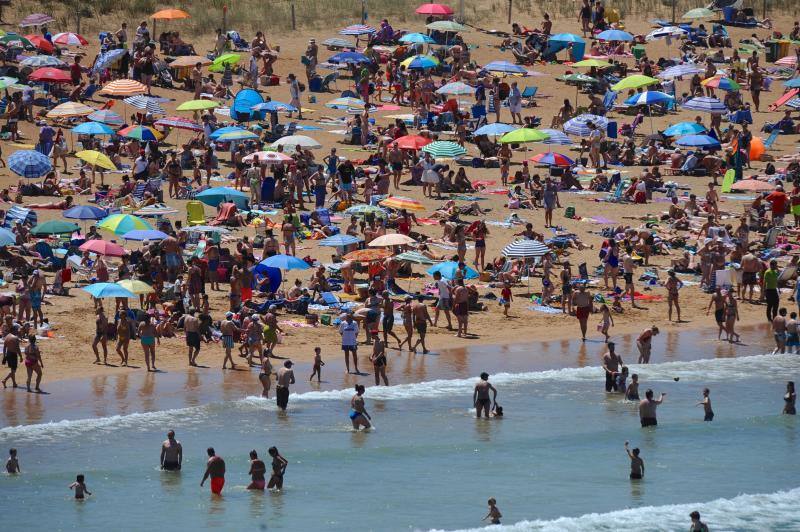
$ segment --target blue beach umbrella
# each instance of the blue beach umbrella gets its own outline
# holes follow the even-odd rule
[[[597,35],[597,39],[601,40],[610,41],[632,41],[634,37],[630,33],[620,30],[615,30],[606,30],[602,32]]]
[[[283,280],[281,271],[279,268],[269,267],[260,263],[253,266],[253,272],[269,280],[269,292],[276,292],[279,288]]]
[[[446,261],[433,266],[426,271],[427,274],[433,276],[433,273],[440,272],[443,278],[450,280],[455,278],[456,272],[458,268],[458,263],[454,261]],[[472,279],[480,277],[477,271],[465,265],[465,279]]]
[[[549,138],[541,142],[544,144],[553,145],[570,145],[574,142],[562,131],[554,129],[540,129],[541,132],[549,135]]]
[[[259,103],[250,108],[254,111],[266,111],[270,112],[275,111],[280,111],[295,112],[299,110],[296,107],[290,104],[273,100],[270,101]]]
[[[691,99],[682,105],[682,109],[706,112],[712,114],[725,114],[727,111],[725,104],[716,98],[710,97],[696,97]]]
[[[286,270],[301,269],[299,270],[309,269],[310,267],[306,262],[294,256],[282,254],[278,254],[262,260],[259,264],[268,267],[277,268],[281,270]]]
[[[233,131],[217,136],[217,140],[224,142],[246,140],[258,139],[259,135],[251,131],[245,130],[238,131]]]
[[[4,246],[15,245],[16,243],[16,236],[13,232],[9,230],[4,228],[0,228],[0,247]]]
[[[686,135],[678,139],[674,144],[681,146],[708,149],[719,149],[721,146],[719,140],[708,135],[698,134],[692,134],[690,135]]]
[[[196,195],[196,199],[207,205],[215,207],[224,202],[232,202],[239,208],[245,208],[249,200],[249,196],[242,192],[229,187],[214,187],[201,192]]]
[[[161,231],[153,229],[154,230],[132,230],[127,232],[122,235],[122,238],[126,240],[142,241],[146,240],[155,241],[165,240],[169,235]]]
[[[100,55],[97,59],[92,68],[92,73],[98,73],[112,65],[124,55],[127,50],[123,49],[112,49]]]
[[[328,60],[329,63],[340,64],[364,64],[371,63],[371,59],[365,55],[361,53],[349,51],[345,51],[331,56]]]
[[[548,40],[561,42],[565,42],[580,43],[585,41],[582,37],[575,34],[567,33],[556,34],[551,36]]]
[[[70,219],[89,220],[100,220],[106,217],[108,214],[106,210],[98,207],[87,205],[77,205],[63,212],[63,216]]]
[[[626,99],[624,103],[631,106],[642,105],[651,105],[669,102],[675,99],[674,97],[668,94],[658,91],[646,91],[644,92],[635,94],[627,99]]]
[[[115,126],[122,126],[125,122],[121,115],[115,112],[108,110],[99,110],[94,112],[87,116],[88,119],[95,122],[99,122],[110,125]]]
[[[228,133],[246,131],[248,130],[238,126],[226,126],[213,131],[210,135],[211,140],[215,140],[219,138],[219,137]]]
[[[484,135],[495,138],[500,137],[507,133],[518,129],[517,126],[501,123],[491,123],[478,128],[472,135]]]
[[[563,128],[565,133],[577,136],[588,136],[591,130],[588,125],[590,122],[603,131],[608,125],[608,120],[603,116],[588,114],[583,114],[571,119],[565,123]]]
[[[38,55],[36,56],[28,57],[21,61],[20,65],[32,68],[34,69],[46,67],[52,67],[57,68],[65,66],[67,64],[55,57],[44,55]]]
[[[436,42],[434,39],[427,35],[419,33],[411,33],[407,34],[400,38],[400,42],[406,43],[419,44],[433,44]]]
[[[673,125],[664,130],[663,133],[666,136],[671,137],[703,133],[707,130],[705,127],[695,122],[680,122]]]
[[[114,131],[108,125],[98,122],[85,122],[71,129],[71,131],[76,134],[95,135],[99,135],[103,136],[108,135],[114,135]]]
[[[16,174],[26,178],[38,178],[46,174],[51,171],[53,167],[49,158],[40,152],[33,150],[20,150],[13,153],[8,160],[8,168]]]
[[[507,61],[492,61],[483,67],[481,70],[511,74],[523,75],[527,74],[527,70],[523,67],[519,65],[513,64]]]
[[[338,247],[342,247],[355,244],[362,241],[362,239],[351,235],[343,234],[339,234],[328,237],[324,239],[319,242],[319,246]]]
[[[135,297],[135,294],[121,286],[115,283],[95,283],[81,289],[93,296],[95,298],[110,298],[114,297],[127,298],[131,298]]]
[[[402,62],[401,65],[410,70],[421,70],[435,68],[439,64],[438,60],[430,56],[424,55],[417,55]]]

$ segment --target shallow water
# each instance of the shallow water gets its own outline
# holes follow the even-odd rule
[[[143,529],[170,523],[181,528],[358,529],[374,530],[453,529],[481,526],[487,497],[495,496],[507,522],[519,530],[669,530],[686,528],[690,509],[711,512],[716,529],[759,530],[800,529],[797,501],[797,486],[798,427],[796,418],[780,415],[785,382],[799,374],[800,357],[787,354],[672,362],[630,369],[640,374],[642,394],[647,387],[667,392],[667,400],[659,409],[659,428],[640,429],[635,405],[603,392],[602,372],[595,367],[493,375],[506,416],[503,420],[475,420],[469,408],[474,379],[442,380],[366,390],[367,406],[378,428],[368,433],[353,433],[347,416],[350,390],[293,394],[288,414],[276,413],[273,402],[251,397],[171,410],[0,429],[0,448],[19,447],[24,476],[0,478],[0,507],[15,509],[3,522],[10,527],[25,526],[35,514],[37,528],[74,529]],[[290,462],[283,493],[247,493],[248,450],[255,448],[263,458],[270,445],[276,445]],[[223,498],[213,497],[199,485],[209,444],[226,459],[228,474]],[[182,474],[157,471],[160,442],[168,428],[175,428],[186,450]],[[622,444],[626,440],[641,448],[646,467],[645,481],[631,483]],[[94,496],[80,505],[73,502],[66,486],[81,472]],[[702,408],[694,406],[704,386],[711,387],[716,420],[702,423]]]

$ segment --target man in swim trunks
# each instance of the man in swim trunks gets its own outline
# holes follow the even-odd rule
[[[712,295],[708,305],[706,315],[708,315],[712,306],[714,307],[715,319],[718,326],[718,340],[721,339],[722,332],[725,331],[725,297],[721,292],[721,288],[718,284],[715,289],[715,291]]]
[[[400,347],[401,341],[397,335],[393,332],[394,320],[394,303],[391,298],[391,294],[388,290],[383,292],[382,297],[382,321],[383,341],[384,345],[388,345],[388,336],[392,336],[398,343],[398,348]]]
[[[11,327],[11,331],[4,337],[3,354],[3,363],[7,365],[9,369],[9,373],[2,381],[4,389],[6,386],[6,382],[10,379],[14,388],[17,388],[15,376],[21,356],[19,333],[19,326],[15,324]]]
[[[773,318],[772,325],[776,347],[772,353],[776,355],[779,351],[782,355],[786,350],[786,340],[787,342],[786,325],[787,321],[786,318],[787,310],[784,308],[780,308],[778,315]]]
[[[619,371],[620,366],[624,364],[621,357],[615,353],[615,345],[612,341],[607,344],[607,351],[603,356],[603,368],[605,372],[605,388],[607,392],[615,391],[624,392],[626,390],[618,390],[615,377]]]
[[[572,305],[575,309],[575,314],[579,322],[583,341],[585,342],[588,324],[588,319],[593,310],[593,297],[591,293],[586,291],[586,286],[582,283],[578,285],[578,292],[572,293]]]
[[[197,366],[196,360],[199,355],[200,347],[200,321],[196,316],[196,312],[195,308],[189,308],[188,312],[184,317],[184,329],[186,336],[186,344],[188,347],[189,366]]]
[[[625,289],[624,294],[627,294],[631,299],[631,304],[633,308],[638,308],[635,302],[635,298],[634,277],[636,264],[633,258],[633,249],[630,247],[626,247],[623,257],[623,265],[624,271],[623,276],[625,283]]]
[[[762,263],[753,253],[749,252],[741,258],[742,278],[742,291],[740,295],[743,301],[748,287],[749,285],[749,302],[753,303],[753,291],[758,282],[758,276],[762,269]]]
[[[177,274],[182,265],[182,261],[181,257],[179,244],[175,236],[171,235],[161,242],[161,248],[164,253],[165,262],[168,272],[170,281],[174,281],[177,276]]]
[[[216,495],[220,495],[225,483],[225,463],[222,457],[217,456],[213,447],[208,447],[207,452],[209,457],[206,470],[200,484],[202,488],[207,478],[211,477],[211,492]]]
[[[423,353],[425,354],[429,353],[425,343],[425,339],[427,331],[427,326],[429,323],[433,326],[433,322],[428,312],[427,306],[424,303],[424,297],[421,293],[417,295],[417,300],[412,304],[411,309],[415,328],[419,336],[419,338],[411,350],[416,353],[417,346],[421,344],[423,349]]]
[[[465,287],[463,278],[456,279],[456,285],[453,291],[453,312],[457,321],[457,337],[463,337],[467,335],[469,314],[469,289]]]
[[[235,365],[233,361],[231,352],[234,345],[234,338],[240,334],[240,330],[232,320],[234,316],[233,312],[227,312],[225,316],[226,319],[221,322],[220,329],[222,335],[221,338],[221,342],[225,350],[225,357],[223,363],[222,369],[227,369],[227,364],[229,361],[231,365],[231,369],[235,369]]]
[[[475,385],[473,393],[473,404],[476,410],[476,417],[481,419],[481,411],[483,411],[487,419],[489,419],[492,405],[496,405],[497,390],[488,382],[489,374],[485,372],[480,374],[480,379]],[[492,397],[490,400],[490,391],[492,393]]]
[[[160,459],[161,469],[167,471],[180,471],[182,464],[182,447],[179,441],[176,440],[174,431],[170,430],[167,434],[167,439],[162,444],[161,454]]]
[[[359,330],[358,324],[354,321],[352,313],[348,313],[343,321],[339,324],[339,332],[342,340],[342,349],[345,356],[346,370],[349,375],[350,371],[350,354],[352,353],[355,370],[356,374],[359,374],[357,352],[357,341]]]
[[[630,449],[628,440],[624,445],[625,450],[630,459],[631,463],[630,480],[642,480],[644,473],[644,463],[640,455],[640,451],[638,448]]]
[[[655,401],[652,389],[648,389],[645,394],[646,398],[641,401],[639,406],[640,422],[642,427],[657,426],[656,411],[657,407],[663,402],[666,393],[662,393],[659,399]]]
[[[284,367],[279,369],[276,373],[276,397],[277,405],[281,410],[285,411],[288,405],[289,393],[289,385],[295,383],[295,379],[292,368],[293,364],[291,360],[286,360],[284,363]]]

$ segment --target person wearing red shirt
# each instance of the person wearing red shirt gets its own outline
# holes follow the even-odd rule
[[[74,61],[72,65],[70,65],[70,73],[72,84],[76,86],[79,85],[82,79],[82,69],[80,64],[81,56],[75,56]]]
[[[774,222],[784,217],[786,210],[786,206],[789,201],[788,197],[785,193],[782,186],[778,185],[775,190],[764,199],[772,205],[772,218]]]

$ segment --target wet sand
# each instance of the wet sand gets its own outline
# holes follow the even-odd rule
[[[56,381],[43,387],[47,394],[30,394],[20,387],[15,393],[10,390],[0,397],[0,423],[4,426],[53,422],[68,419],[96,418],[182,408],[261,395],[257,369],[234,371],[201,368],[157,373],[135,372]],[[447,379],[470,378],[485,370],[489,373],[539,371],[572,367],[598,366],[606,345],[601,341],[560,340],[554,341],[449,349],[423,355],[389,350],[387,375],[391,385]],[[669,331],[654,338],[652,363],[710,358],[728,358],[764,353],[774,348],[767,325],[743,326],[740,331],[747,344],[732,344],[716,340],[716,329],[700,329],[680,333]],[[374,385],[371,365],[368,360],[369,346],[360,346],[360,369],[370,374],[349,375],[344,372],[344,361],[341,352],[325,353],[322,384],[308,383],[311,365],[303,363],[294,366],[297,383],[291,389],[293,393],[349,388],[359,383],[369,386]],[[635,344],[636,335],[626,335],[616,339],[617,351],[626,363],[635,363],[638,354]],[[282,365],[283,359],[272,359],[275,370]],[[274,398],[274,376],[269,397]],[[598,368],[598,383],[602,384],[602,376]]]

